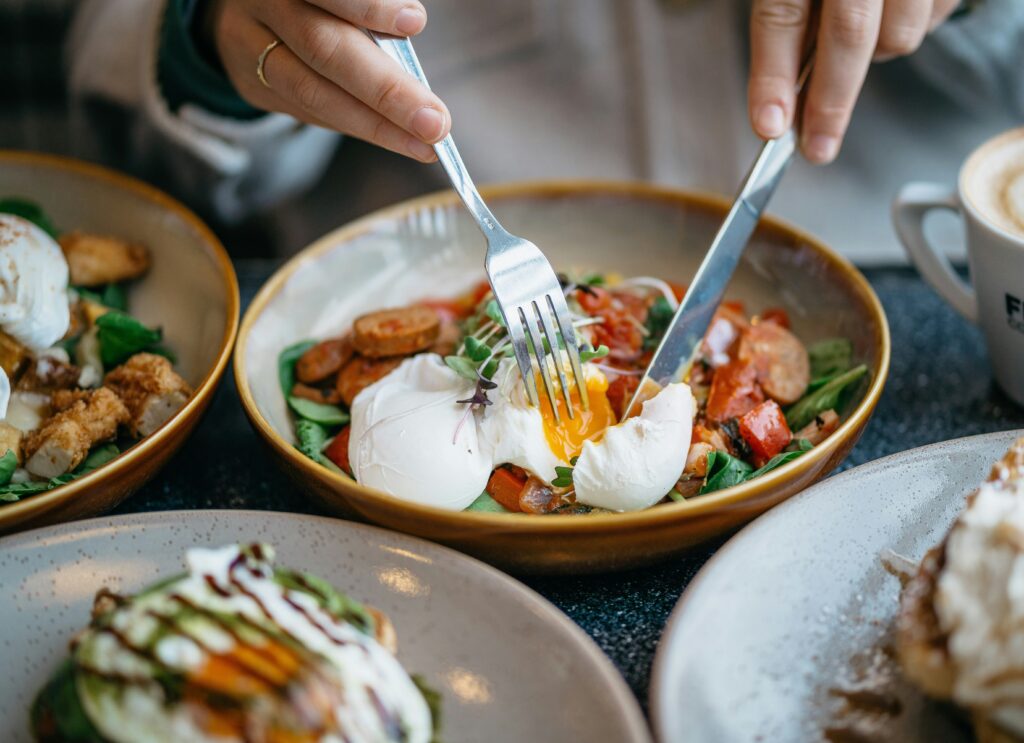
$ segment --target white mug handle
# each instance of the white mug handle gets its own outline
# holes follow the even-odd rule
[[[899,192],[892,205],[892,218],[897,235],[924,279],[958,312],[969,321],[976,322],[978,313],[976,296],[972,287],[957,275],[949,261],[925,237],[923,229],[924,219],[928,212],[935,209],[945,209],[962,215],[960,200],[955,190],[939,184],[919,182],[905,184]]]

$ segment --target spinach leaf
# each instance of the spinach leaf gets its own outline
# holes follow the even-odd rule
[[[48,491],[70,482],[89,473],[105,464],[118,456],[120,452],[119,448],[112,442],[95,448],[75,470],[52,478],[47,481],[33,481],[17,483],[8,483],[0,487],[0,501],[9,502],[17,501],[24,497]]]
[[[506,513],[510,512],[499,503],[487,492],[483,492],[479,497],[464,510],[469,511],[501,513]]]
[[[112,367],[123,362],[136,353],[152,350],[162,339],[162,330],[149,328],[131,316],[119,311],[113,310],[97,318],[96,323],[101,359],[105,367]]]
[[[334,426],[346,424],[350,419],[350,415],[334,405],[325,404],[289,395],[287,399],[288,404],[295,413],[303,418],[325,426]]]
[[[55,239],[60,235],[58,231],[40,206],[34,202],[15,197],[0,198],[0,213],[12,214],[32,222]]]
[[[796,442],[796,448],[780,453],[768,461],[765,465],[751,473],[748,479],[753,479],[792,461],[813,448],[809,441],[805,439],[801,439]]]
[[[845,338],[835,338],[821,341],[809,347],[808,352],[812,385],[814,380],[831,377],[847,371],[851,368],[853,351],[851,342]]]
[[[70,743],[98,743],[105,740],[92,724],[82,705],[77,688],[74,661],[69,658],[64,661],[35,699],[32,705],[30,714],[32,727],[39,740],[61,740]]]
[[[116,283],[110,283],[105,286],[102,292],[98,292],[90,288],[78,286],[73,287],[76,292],[81,298],[100,305],[119,311],[123,313],[127,312],[127,294],[122,284]]]
[[[326,428],[320,424],[300,417],[295,423],[295,430],[298,441],[297,448],[308,457],[316,461],[320,461],[321,453],[328,439],[328,433]]]
[[[701,495],[734,486],[743,482],[749,478],[753,471],[753,467],[742,460],[732,456],[727,453],[715,450],[707,454],[707,472],[705,483],[699,492]]]
[[[801,429],[822,413],[830,409],[839,409],[841,397],[843,393],[867,374],[868,370],[866,365],[860,365],[830,379],[817,389],[810,392],[787,409],[786,414],[786,419],[790,429],[795,431]]]
[[[295,364],[302,355],[317,343],[312,340],[305,340],[286,347],[278,356],[278,372],[280,385],[283,393],[286,397],[290,396],[295,383]]]
[[[644,350],[651,350],[657,347],[665,333],[675,313],[665,296],[658,296],[649,309],[645,324],[648,334],[643,343]]]
[[[10,483],[12,477],[17,466],[17,456],[13,450],[8,449],[6,453],[0,458],[0,486],[5,486]]]
[[[419,674],[410,674],[411,679],[420,692],[426,702],[431,715],[432,729],[432,735],[429,743],[442,743],[441,733],[442,721],[442,706],[443,698],[440,692],[430,686],[425,677]]]

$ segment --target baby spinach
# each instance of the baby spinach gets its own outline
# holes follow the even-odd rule
[[[349,422],[350,418],[349,414],[334,405],[319,403],[309,400],[289,395],[287,401],[292,410],[300,417],[325,426],[334,426],[343,425]]]
[[[707,455],[707,473],[704,485],[699,492],[701,495],[737,485],[756,478],[794,460],[813,448],[809,441],[801,439],[790,445],[790,449],[775,456],[757,470],[743,460],[721,451],[712,451]]]
[[[744,461],[725,452],[715,450],[707,454],[707,472],[704,484],[698,493],[702,495],[737,485],[749,479],[755,468]]]
[[[72,471],[52,478],[46,481],[31,481],[16,483],[8,483],[0,487],[0,501],[13,502],[24,497],[48,491],[70,482],[89,473],[107,463],[119,455],[121,450],[114,444],[110,443],[94,448],[80,465]]]
[[[153,329],[147,327],[131,316],[119,311],[113,310],[97,318],[96,323],[101,359],[105,367],[112,367],[123,362],[136,353],[155,350],[162,339],[162,332],[159,328]]]
[[[645,338],[643,344],[644,350],[653,350],[660,342],[673,318],[675,313],[665,296],[658,296],[649,309],[645,324],[648,334]]]
[[[608,346],[601,344],[596,350],[589,344],[584,344],[580,349],[580,359],[581,363],[585,363],[606,357],[610,352]]]
[[[11,214],[22,218],[33,223],[55,239],[59,236],[59,232],[41,207],[37,203],[17,197],[0,198],[0,213]]]
[[[864,377],[868,371],[867,366],[862,364],[850,370],[833,377],[817,389],[811,391],[787,409],[786,414],[786,419],[790,429],[796,431],[807,425],[823,412],[832,409],[838,410],[843,393]]]
[[[296,380],[294,371],[297,360],[317,343],[311,340],[305,340],[286,347],[278,356],[278,371],[280,386],[285,397],[290,396]]]
[[[98,292],[92,289],[77,286],[73,287],[80,297],[87,300],[119,311],[123,313],[127,311],[128,300],[126,292],[122,284],[116,283],[110,283],[103,288],[102,292]]]
[[[13,450],[9,449],[0,459],[0,486],[5,486],[10,483],[12,477],[17,466],[17,456]]]
[[[818,342],[808,348],[811,378],[816,379],[833,376],[849,370],[852,364],[852,355],[853,351],[851,342],[845,338],[834,338]]]
[[[297,447],[303,454],[316,461],[320,461],[322,451],[328,440],[328,433],[326,427],[313,421],[302,418],[295,420],[295,430],[298,441]]]
[[[464,510],[468,511],[502,513],[510,512],[499,503],[487,492],[483,492],[479,497]]]

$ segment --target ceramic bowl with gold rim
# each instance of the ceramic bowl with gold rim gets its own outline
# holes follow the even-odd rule
[[[312,461],[296,449],[292,423],[278,382],[277,359],[281,349],[301,339],[329,337],[338,332],[337,318],[395,305],[394,287],[409,285],[410,276],[423,290],[406,301],[457,294],[457,283],[469,274],[483,277],[484,242],[453,192],[442,192],[379,211],[326,235],[287,263],[260,290],[243,319],[235,354],[235,379],[248,417],[271,451],[311,497],[337,513],[442,542],[511,570],[527,572],[593,572],[649,564],[732,530],[826,475],[841,462],[858,438],[880,396],[889,366],[890,341],[884,310],[862,274],[817,240],[773,218],[763,219],[729,287],[727,297],[742,300],[751,313],[777,306],[788,311],[794,333],[806,343],[833,337],[850,338],[856,362],[867,364],[871,376],[836,431],[810,452],[758,478],[716,492],[639,511],[582,515],[538,515],[449,511],[402,500],[361,485]],[[486,199],[508,229],[539,244],[556,267],[653,276],[686,284],[692,276],[729,206],[722,198],[635,184],[576,182],[510,185],[487,189]]]
[[[165,345],[176,354],[175,368],[194,390],[186,405],[154,432],[125,450],[115,459],[91,473],[62,486],[0,506],[0,534],[90,516],[112,508],[146,482],[171,458],[200,420],[230,359],[239,317],[239,295],[235,273],[224,248],[208,227],[186,207],[158,190],[132,178],[98,166],[56,156],[0,150],[0,197],[17,197],[38,203],[58,228],[111,235],[147,246],[152,264],[146,276],[128,285],[128,303],[132,315],[149,327],[162,327]]]

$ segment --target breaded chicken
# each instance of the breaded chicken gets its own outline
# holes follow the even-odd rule
[[[19,378],[15,387],[18,391],[43,392],[49,392],[70,389],[78,386],[81,374],[81,369],[74,365],[66,363],[49,356],[41,356],[32,360]]]
[[[129,429],[133,436],[141,438],[149,435],[162,425],[187,403],[192,391],[187,382],[174,371],[169,361],[164,357],[149,353],[137,353],[105,376],[104,384],[118,395],[125,404],[129,412]]]
[[[28,435],[24,442],[25,467],[32,475],[42,478],[51,478],[71,471],[83,461],[91,448],[98,444],[115,438],[118,428],[129,421],[128,410],[117,394],[105,387],[86,392],[71,392],[59,395],[67,406],[46,420],[38,430]]]
[[[942,628],[936,606],[937,593],[946,563],[947,543],[963,518],[962,514],[945,539],[925,555],[915,575],[908,581],[901,594],[896,629],[898,655],[905,675],[931,696],[945,700],[953,700],[959,671],[950,651],[949,637]],[[986,482],[999,490],[1012,491],[1024,477],[1024,437],[1016,441],[1002,459],[993,466]],[[1004,729],[983,710],[971,710],[978,743],[1000,743],[1023,740]],[[971,506],[978,494],[977,490],[967,498],[967,509]]]
[[[97,235],[75,231],[61,236],[59,242],[69,266],[71,284],[80,286],[91,287],[124,281],[140,277],[149,269],[150,263],[149,251],[142,245],[113,237]]]
[[[19,465],[23,462],[22,449],[23,432],[17,428],[5,422],[0,422],[0,456],[5,455],[7,451],[14,451]]]
[[[28,349],[13,337],[0,330],[0,366],[9,378],[14,378],[18,372],[30,358],[30,353]]]

